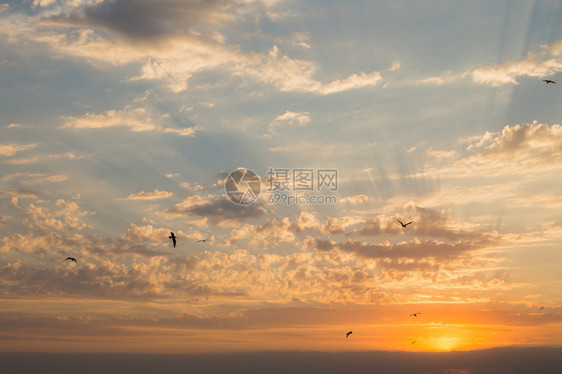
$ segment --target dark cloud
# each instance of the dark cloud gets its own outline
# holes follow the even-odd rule
[[[59,353],[5,353],[0,355],[4,370],[11,373],[38,372],[49,374],[74,374],[79,367],[81,373],[88,374],[92,373],[120,374],[126,371],[140,374],[157,372],[162,374],[184,372],[213,373],[289,373],[343,373],[350,372],[358,374],[377,372],[391,374],[405,373],[478,374],[511,373],[515,374],[540,373],[557,373],[562,365],[562,349],[541,347],[525,348],[506,347],[493,349],[461,352],[417,352],[413,353],[376,351],[366,352],[274,352],[220,353],[199,355],[125,354],[75,353],[71,355]]]
[[[349,252],[355,253],[363,257],[375,259],[392,259],[407,258],[411,259],[436,258],[454,258],[471,251],[481,249],[486,246],[496,244],[496,240],[484,238],[478,241],[474,241],[466,240],[449,243],[432,240],[419,241],[415,240],[393,244],[388,242],[378,243],[368,243],[355,240],[348,240],[338,245],[332,241],[316,238],[314,241],[314,247],[320,251],[327,251],[341,248]]]
[[[434,210],[417,206],[410,206],[405,213],[406,218],[399,218],[404,221],[412,221],[414,222],[403,229],[394,217],[383,216],[370,219],[361,226],[346,234],[348,236],[356,235],[369,236],[389,236],[406,235],[429,238],[438,238],[452,241],[469,240],[473,241],[488,240],[500,240],[501,236],[497,232],[483,233],[475,230],[471,231],[463,230],[456,228],[456,222],[439,211]]]
[[[165,211],[166,214],[182,215],[186,216],[207,217],[215,224],[227,221],[241,222],[256,217],[260,217],[267,213],[263,203],[257,203],[246,205],[239,205],[232,202],[225,197],[224,199],[214,200],[187,207],[176,206]]]
[[[17,296],[62,295],[86,298],[99,298],[135,300],[160,297],[163,293],[181,290],[182,294],[200,297],[219,296],[242,296],[242,292],[217,289],[205,285],[201,285],[196,278],[185,279],[185,274],[190,274],[199,267],[199,263],[204,260],[199,257],[180,258],[167,261],[163,259],[159,262],[135,262],[131,264],[113,263],[109,261],[94,262],[84,261],[77,255],[78,264],[70,263],[64,263],[62,257],[57,267],[47,266],[34,266],[19,262],[3,264],[0,270],[0,287],[5,295]]]
[[[19,189],[1,190],[0,191],[0,197],[13,196],[13,197],[26,198],[38,198],[38,196],[34,191],[26,189],[20,188]]]
[[[215,25],[224,22],[237,13],[240,3],[229,0],[162,0],[158,1],[146,0],[106,0],[94,5],[86,6],[67,16],[63,15],[49,18],[45,21],[60,23],[78,27],[90,27],[117,33],[131,39],[142,40],[155,40],[168,35],[188,32],[197,26],[210,24]]]

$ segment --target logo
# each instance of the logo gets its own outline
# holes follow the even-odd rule
[[[261,191],[261,181],[259,176],[251,170],[243,168],[239,168],[229,174],[225,180],[225,191],[230,200],[235,203],[241,205],[246,205],[254,203],[257,199]]]

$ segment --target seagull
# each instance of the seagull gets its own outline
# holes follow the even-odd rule
[[[552,80],[544,79],[546,80],[541,80],[547,84],[552,83],[552,84],[556,84],[556,82]]]
[[[172,232],[171,231],[169,238],[172,239],[174,249],[176,246],[176,237],[174,233]]]
[[[539,309],[539,311],[543,310],[544,308],[544,306],[541,306]]]
[[[349,335],[352,334],[352,331],[350,331],[346,333],[346,337],[347,339]]]
[[[412,221],[405,224],[400,221],[401,220],[396,219],[401,225],[404,229],[407,225],[408,225],[412,223],[414,222]]]
[[[209,240],[210,239],[201,239],[197,241],[197,243],[202,242],[204,243],[205,242]]]
[[[408,316],[413,317],[411,316],[416,317],[420,314],[423,314],[420,312],[416,312],[418,313],[413,313]]]
[[[65,261],[70,260],[72,263],[72,261],[76,263],[77,263],[77,260],[76,259],[72,257],[69,257],[65,259]]]
[[[415,340],[411,342],[411,344],[415,344],[417,340],[416,338]]]

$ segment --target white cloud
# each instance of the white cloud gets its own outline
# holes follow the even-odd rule
[[[35,148],[38,145],[36,144],[19,145],[15,144],[0,144],[0,156],[12,156],[18,152],[19,152]]]
[[[458,158],[444,166],[426,166],[425,170],[415,175],[425,175],[442,174],[448,177],[458,177],[491,176],[528,174],[534,172],[539,172],[549,169],[555,170],[562,168],[562,127],[558,124],[550,125],[535,122],[521,125],[507,126],[499,133],[491,133],[487,132],[480,136],[471,137],[467,139],[461,139],[461,143],[471,142],[467,149],[471,153]],[[440,160],[449,159],[457,155],[457,151],[435,151],[430,148],[427,154]]]
[[[129,200],[154,200],[170,198],[174,196],[175,195],[171,192],[165,191],[160,191],[156,189],[152,192],[148,192],[140,191],[139,193],[135,194],[131,194],[126,198]]]
[[[311,121],[310,114],[307,112],[292,112],[288,110],[284,114],[277,117],[270,123],[269,128],[270,131],[275,131],[275,129],[280,127],[287,126],[292,126],[290,127],[299,126],[304,126]]]
[[[445,159],[452,158],[456,156],[456,152],[454,151],[432,150],[434,149],[432,148],[431,148],[426,151],[426,154],[439,160]]]
[[[16,123],[11,123],[6,127],[9,128],[22,128],[29,127],[29,125],[22,124]]]
[[[64,174],[51,174],[51,175],[43,173],[18,172],[13,174],[5,175],[9,178],[12,178],[20,183],[25,185],[34,184],[38,184],[48,182],[59,182],[67,180],[69,177]]]
[[[357,195],[345,197],[346,198],[339,199],[340,202],[344,202],[352,204],[355,204],[364,203],[368,201],[368,196],[366,195],[364,195],[360,194],[362,195]]]
[[[472,77],[475,82],[485,84],[489,84],[495,87],[510,83],[513,84],[518,84],[517,79],[521,77],[535,77],[540,78],[552,75],[562,70],[562,40],[553,43],[541,46],[541,50],[538,53],[530,52],[524,57],[518,60],[508,61],[502,64],[493,66],[486,66],[475,69],[472,73]]]
[[[29,204],[26,215],[34,224],[43,229],[51,230],[52,229],[57,230],[70,229],[83,230],[87,228],[92,228],[88,224],[84,222],[82,217],[86,216],[89,212],[85,211],[81,211],[78,205],[74,202],[65,201],[64,199],[58,199],[55,205],[57,209],[54,212],[43,206],[33,204]]]
[[[141,107],[137,108],[127,106],[121,110],[110,110],[102,114],[95,114],[87,113],[79,117],[63,117],[64,123],[63,128],[84,129],[98,129],[116,127],[127,127],[133,132],[148,132],[171,133],[183,136],[193,136],[197,130],[197,127],[183,128],[168,128],[164,127],[154,119],[150,112],[146,109]],[[163,115],[159,120],[162,121],[168,117]]]
[[[13,159],[6,162],[6,163],[14,165],[23,165],[40,162],[43,162],[56,159],[65,158],[75,160],[85,158],[81,155],[78,156],[71,152],[68,152],[63,154],[44,155],[40,155],[28,158],[17,159]]]
[[[189,24],[177,19],[177,14],[160,10],[153,15],[144,13],[142,17],[155,18],[155,24],[133,25],[129,22],[116,23],[116,16],[106,15],[107,9],[99,8],[100,14],[77,12],[69,16],[58,16],[43,18],[39,21],[29,18],[13,17],[0,26],[0,35],[4,35],[9,42],[19,45],[34,45],[38,43],[49,46],[55,55],[81,59],[99,68],[105,68],[109,65],[121,66],[132,63],[144,63],[137,74],[132,74],[130,79],[162,79],[172,91],[178,92],[183,89],[169,79],[168,73],[184,87],[188,87],[188,81],[194,74],[219,68],[238,77],[273,86],[282,92],[305,92],[326,95],[378,84],[382,79],[379,72],[351,74],[347,77],[323,83],[313,78],[318,68],[314,62],[290,58],[275,45],[265,54],[253,52],[243,53],[238,46],[225,45],[223,36],[216,33],[202,33],[189,28]],[[227,9],[238,6],[231,1],[216,5],[216,9],[205,15],[203,23],[208,22],[212,24],[221,23],[224,18],[232,18],[233,14]],[[307,48],[308,33],[293,33],[292,44]],[[137,10],[145,10],[154,6],[148,2],[141,2]],[[162,6],[168,10],[177,8],[177,4],[170,2]],[[171,24],[162,23],[167,15],[171,17]],[[181,32],[167,29],[171,25],[180,28]],[[189,9],[200,3],[190,3],[185,5]],[[197,24],[202,20],[195,20],[192,13],[187,14]],[[131,43],[129,37],[138,38],[137,43]],[[150,30],[153,25],[159,30]],[[143,32],[135,32],[138,27]]]
[[[37,6],[43,7],[47,7],[50,5],[54,4],[57,1],[55,0],[34,0],[32,5],[34,6],[32,7],[39,7]]]

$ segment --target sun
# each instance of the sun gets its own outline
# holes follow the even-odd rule
[[[438,351],[449,351],[453,350],[458,347],[461,343],[459,338],[458,337],[454,337],[440,336],[442,337],[438,337],[431,339],[430,347],[431,345],[433,349],[434,349]]]

